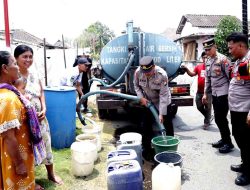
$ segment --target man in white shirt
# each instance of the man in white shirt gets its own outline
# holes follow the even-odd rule
[[[89,65],[91,65],[91,63],[85,58],[79,58],[77,61],[77,67],[73,67],[69,70],[66,70],[66,71],[62,76],[60,79],[60,85],[63,86],[68,86],[75,87],[80,96],[84,95],[83,94],[81,86],[82,72],[86,72],[88,69]]]

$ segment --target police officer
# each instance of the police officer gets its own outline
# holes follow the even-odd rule
[[[154,64],[154,59],[150,56],[145,56],[141,58],[139,63],[140,65],[135,72],[134,77],[134,85],[135,91],[140,100],[141,105],[146,106],[149,101],[155,106],[159,113],[159,121],[165,126],[167,135],[172,136],[174,135],[174,133],[171,115],[166,112],[170,109],[171,97],[170,91],[168,85],[168,78],[167,74],[163,69],[158,66]],[[150,113],[149,109],[144,109],[144,113],[142,114],[143,128],[144,135],[143,136],[143,145],[145,149],[150,149],[151,145],[151,140],[153,136],[153,131],[152,127],[154,120],[152,113]]]
[[[231,141],[229,125],[228,124],[227,116],[229,108],[228,107],[228,99],[229,77],[229,70],[230,62],[227,57],[221,54],[217,51],[214,39],[209,39],[203,42],[203,46],[208,58],[206,62],[206,73],[205,84],[204,95],[202,99],[203,103],[207,103],[207,95],[211,90],[212,94],[212,102],[214,110],[215,123],[216,123],[218,127],[220,132],[221,138],[218,142],[212,143],[212,147],[219,148],[219,153],[226,153],[231,152],[234,147]]]
[[[231,165],[231,170],[237,172],[243,173],[234,180],[236,184],[241,186],[250,184],[250,52],[248,49],[248,37],[243,34],[238,32],[234,32],[227,37],[229,52],[233,57],[236,61],[233,66],[232,73],[232,78],[230,82],[229,89],[229,107],[231,116],[232,130],[234,137],[239,148],[240,148],[241,154],[242,163],[238,165]]]

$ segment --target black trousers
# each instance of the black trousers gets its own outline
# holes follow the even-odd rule
[[[82,90],[83,94],[87,94],[90,90],[90,87],[88,82],[89,78],[88,80],[88,74],[85,72],[83,72],[82,75],[81,83],[82,87]],[[88,106],[88,98],[86,98],[83,103],[84,108],[86,109]],[[77,94],[79,95],[79,99],[80,97],[81,99],[80,94]]]
[[[86,86],[82,88],[83,93],[86,94],[89,92],[89,86]],[[83,103],[84,108],[87,109],[88,105],[88,98],[86,98]]]
[[[244,173],[250,177],[250,126],[247,125],[246,121],[248,113],[249,112],[238,112],[230,111],[231,116],[232,132],[232,133],[239,148],[241,152],[241,157],[243,165],[243,173]]]
[[[151,139],[155,136],[153,129],[153,124],[155,121],[155,119],[151,111],[147,108],[146,108],[142,110],[141,117],[141,125],[142,141],[143,147],[146,148],[146,149],[151,147]],[[164,116],[164,122],[163,124],[166,130],[166,135],[169,136],[174,136],[174,132],[172,120],[173,117],[172,116],[168,111],[168,114]],[[167,109],[170,110],[170,104]]]
[[[212,96],[212,102],[214,110],[215,123],[216,123],[219,129],[221,137],[224,143],[230,144],[232,143],[231,141],[229,125],[228,123],[227,116],[229,110],[228,101],[228,96],[226,95],[222,95],[224,96]]]

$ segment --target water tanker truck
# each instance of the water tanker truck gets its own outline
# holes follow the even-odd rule
[[[91,79],[94,80],[98,80],[101,84],[99,86],[100,90],[106,90],[112,92],[117,92],[130,95],[136,95],[133,83],[134,72],[139,65],[140,58],[144,56],[152,56],[155,64],[163,68],[167,72],[169,79],[169,85],[172,97],[172,110],[174,116],[176,114],[178,106],[193,106],[193,99],[190,95],[190,84],[178,84],[173,81],[177,76],[184,73],[183,69],[180,66],[182,62],[182,52],[179,46],[174,42],[159,34],[147,33],[139,31],[134,31],[133,25],[133,21],[127,22],[127,33],[120,36],[112,40],[103,47],[100,55],[101,75],[101,79]],[[99,118],[105,118],[109,114],[115,113],[118,109],[123,108],[128,109],[139,105],[132,104],[130,100],[120,97],[111,96],[107,94],[101,94],[96,97]]]

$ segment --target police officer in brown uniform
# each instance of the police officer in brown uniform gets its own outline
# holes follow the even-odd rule
[[[243,34],[238,32],[234,32],[227,37],[229,52],[233,57],[236,61],[233,66],[231,74],[232,78],[230,82],[229,89],[229,107],[231,116],[232,130],[233,135],[239,148],[240,148],[241,154],[242,163],[238,165],[231,165],[231,170],[243,173],[234,180],[236,184],[241,186],[250,184],[250,52],[248,49],[248,37]]]
[[[167,74],[163,69],[158,66],[154,64],[154,59],[150,56],[145,56],[140,59],[140,65],[135,72],[134,79],[134,85],[135,91],[140,100],[141,105],[146,106],[149,101],[155,106],[158,111],[159,115],[159,120],[165,127],[167,135],[172,136],[174,135],[173,125],[172,122],[172,118],[170,114],[167,114],[170,108],[171,98],[171,94],[168,85],[168,78]],[[150,149],[151,145],[151,140],[153,136],[153,131],[152,127],[154,120],[152,113],[146,108],[144,113],[142,114],[143,118],[143,145],[145,149]]]
[[[212,147],[219,148],[219,153],[226,153],[231,152],[234,147],[231,141],[230,132],[227,116],[229,108],[228,105],[228,99],[229,77],[229,72],[230,62],[227,57],[221,54],[217,51],[214,39],[209,39],[203,42],[203,46],[208,58],[206,62],[206,71],[205,86],[204,95],[202,99],[203,103],[207,103],[207,94],[212,91],[212,102],[214,110],[215,123],[216,123],[218,127],[220,132],[221,138],[218,142],[212,143]]]

